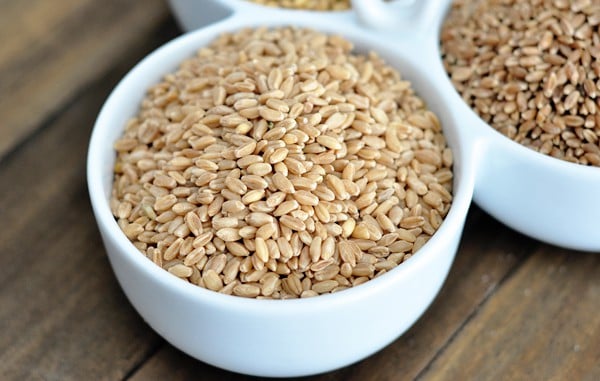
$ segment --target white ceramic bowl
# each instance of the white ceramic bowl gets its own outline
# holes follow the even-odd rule
[[[235,14],[243,15],[252,18],[258,15],[264,16],[266,14],[276,19],[282,14],[288,14],[299,15],[302,17],[325,18],[334,22],[351,20],[354,16],[352,12],[348,10],[338,11],[316,11],[297,9],[271,7],[262,5],[246,0],[169,0],[168,3],[180,26],[185,31],[191,31],[231,16]]]
[[[503,222],[531,236],[559,245],[586,250],[600,250],[600,236],[598,232],[600,170],[564,162],[534,152],[510,140],[483,123],[460,98],[447,77],[439,57],[438,38],[441,21],[450,1],[422,0],[396,14],[395,18],[381,18],[381,12],[395,12],[399,9],[374,0],[354,1],[363,24],[356,23],[354,17],[334,22],[325,17],[315,17],[306,12],[252,13],[233,12],[227,19],[173,40],[144,59],[115,88],[100,112],[91,138],[88,156],[88,185],[94,213],[114,272],[128,298],[147,323],[173,345],[195,358],[228,370],[259,376],[299,376],[324,372],[356,362],[386,346],[409,328],[423,313],[435,297],[448,273],[457,249],[468,208],[473,197],[486,210]],[[179,63],[222,33],[248,27],[294,25],[342,35],[354,42],[359,51],[375,50],[406,77],[441,120],[447,140],[455,155],[453,204],[441,227],[416,255],[388,273],[364,284],[335,294],[296,300],[255,300],[220,294],[200,288],[179,279],[158,267],[139,253],[121,231],[111,213],[108,201],[112,184],[115,154],[111,145],[121,134],[127,119],[135,115],[147,88],[159,81],[163,75],[176,69]],[[366,12],[362,7],[365,1],[372,1]],[[374,6],[389,7],[374,11]]]
[[[406,52],[396,51],[394,44],[353,24],[337,25],[298,15],[291,17],[283,16],[278,19],[254,17],[230,19],[180,37],[160,48],[142,61],[118,84],[100,112],[91,139],[88,158],[88,186],[95,216],[113,269],[128,298],[147,323],[172,344],[195,358],[232,371],[261,376],[301,376],[327,371],[358,361],[387,345],[410,327],[425,310],[439,291],[453,261],[472,195],[473,183],[472,169],[468,169],[468,147],[458,131],[457,121],[427,75],[427,68],[409,59]],[[343,31],[343,35],[354,42],[360,51],[375,50],[413,82],[419,94],[426,99],[444,123],[445,133],[450,145],[455,152],[455,187],[453,204],[443,224],[432,238],[416,255],[388,273],[362,285],[334,294],[296,300],[257,300],[219,294],[182,281],[155,265],[137,251],[119,228],[110,211],[108,201],[111,190],[115,155],[111,144],[121,135],[126,120],[135,114],[147,88],[160,80],[163,75],[176,69],[180,62],[223,32],[250,26],[290,24],[312,28],[331,33]]]

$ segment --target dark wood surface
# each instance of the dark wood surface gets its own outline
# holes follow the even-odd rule
[[[0,259],[0,380],[224,380],[253,379],[208,366],[174,349],[148,327],[127,302],[111,271],[92,215],[85,182],[85,158],[90,132],[99,109],[114,85],[142,56],[180,33],[164,1],[29,0],[25,1],[0,1]],[[501,225],[477,207],[472,206],[456,260],[443,290],[428,311],[407,333],[376,355],[344,369],[306,379],[323,380],[600,380],[600,255],[566,250],[536,242]]]

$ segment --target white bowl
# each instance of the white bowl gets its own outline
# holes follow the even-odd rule
[[[397,13],[399,23],[375,22],[380,15],[363,12],[359,20],[372,28],[364,28],[351,18],[333,23],[328,17],[314,17],[308,12],[280,12],[276,18],[269,12],[246,14],[234,12],[227,19],[173,40],[145,58],[115,88],[100,112],[90,141],[87,170],[89,191],[94,212],[114,272],[129,300],[148,324],[173,345],[195,358],[228,370],[259,376],[302,376],[333,370],[365,358],[387,345],[408,329],[423,313],[441,288],[455,255],[472,196],[482,207],[507,225],[539,239],[571,248],[600,251],[600,236],[598,232],[600,169],[572,164],[539,154],[512,141],[488,126],[462,101],[450,82],[441,63],[438,42],[439,28],[449,1],[421,0],[411,12]],[[220,34],[249,27],[294,25],[342,35],[355,43],[358,51],[374,50],[412,82],[414,88],[441,120],[447,140],[454,153],[454,201],[439,231],[412,258],[386,274],[356,287],[333,294],[298,300],[257,300],[219,294],[185,282],[158,267],[138,252],[119,228],[111,213],[108,202],[112,184],[115,155],[111,144],[121,135],[127,120],[136,113],[147,89]],[[372,26],[389,31],[383,34]]]
[[[136,113],[147,88],[160,80],[163,75],[176,69],[179,63],[223,32],[250,26],[293,24],[332,33],[339,31],[339,26],[305,17],[294,16],[275,20],[256,17],[231,19],[177,38],[151,54],[135,67],[115,88],[100,112],[91,139],[88,157],[88,185],[94,213],[113,269],[128,298],[147,323],[173,345],[196,358],[219,367],[242,373],[265,376],[301,376],[327,371],[358,361],[387,345],[410,327],[425,310],[439,291],[453,261],[472,195],[473,177],[466,176],[467,148],[458,131],[456,121],[428,78],[426,68],[416,65],[394,49],[392,45],[352,24],[343,27],[343,36],[354,41],[359,50],[375,50],[413,82],[420,95],[425,98],[444,123],[446,137],[455,154],[455,187],[453,204],[441,227],[416,255],[388,273],[364,284],[338,293],[299,300],[257,300],[219,294],[196,286],[179,279],[158,267],[138,252],[122,232],[111,214],[108,201],[111,189],[115,156],[112,144],[122,133],[126,120]]]
[[[316,11],[299,9],[281,8],[266,6],[246,0],[169,0],[168,3],[180,27],[185,31],[191,31],[231,16],[234,14],[246,15],[248,17],[253,17],[259,13],[262,17],[266,14],[276,19],[282,14],[290,14],[320,18],[326,18],[334,21],[349,20],[354,16],[350,10],[332,11]]]

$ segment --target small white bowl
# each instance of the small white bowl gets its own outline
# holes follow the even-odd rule
[[[248,17],[253,17],[258,14],[262,16],[268,15],[276,19],[282,14],[289,14],[307,16],[319,18],[327,18],[334,22],[343,20],[346,21],[352,18],[353,14],[350,10],[328,11],[318,11],[288,8],[281,8],[263,5],[247,0],[169,0],[168,3],[180,27],[185,31],[191,31],[226,18],[235,14],[244,15]]]
[[[88,158],[88,185],[94,213],[113,269],[128,298],[147,323],[173,345],[196,358],[219,367],[246,374],[265,376],[299,376],[324,372],[350,364],[366,357],[387,345],[408,329],[422,314],[436,296],[448,272],[455,255],[472,195],[474,176],[467,176],[467,144],[458,132],[457,123],[427,75],[427,68],[415,64],[394,49],[395,45],[350,23],[343,27],[306,16],[263,18],[258,16],[230,19],[175,39],[151,54],[135,67],[115,88],[100,112],[90,142]],[[453,204],[441,227],[416,255],[388,273],[359,286],[333,294],[298,300],[257,300],[219,294],[196,286],[179,279],[158,267],[138,252],[119,228],[111,213],[108,202],[112,184],[115,155],[112,144],[121,134],[128,118],[135,115],[147,89],[160,80],[163,75],[176,69],[179,63],[224,32],[264,25],[293,25],[312,28],[328,33],[343,31],[342,35],[354,42],[359,51],[375,50],[407,78],[412,80],[418,93],[427,100],[444,123],[445,134],[455,154],[455,184]]]

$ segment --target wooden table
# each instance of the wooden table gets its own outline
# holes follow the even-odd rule
[[[119,78],[148,52],[180,33],[164,1],[29,0],[31,1],[0,1],[0,220],[0,380],[228,380],[249,378],[220,370],[195,360],[173,348],[149,328],[128,303],[111,272],[91,211],[85,180],[85,158],[89,136],[98,110]],[[454,266],[439,297],[412,329],[385,349],[358,364],[310,379],[324,380],[600,380],[600,255],[559,249],[530,239],[501,225],[476,206],[472,206]]]

